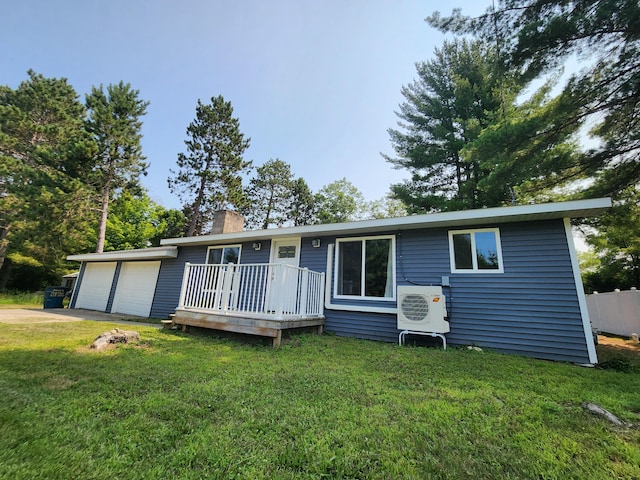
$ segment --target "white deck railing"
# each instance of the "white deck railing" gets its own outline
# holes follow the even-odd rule
[[[194,264],[186,263],[184,273],[178,309],[206,311],[218,314],[282,320],[323,316],[324,273],[320,273],[301,268],[280,264],[244,264],[240,265],[228,264]]]

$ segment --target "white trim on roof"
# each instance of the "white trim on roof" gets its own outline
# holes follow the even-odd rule
[[[176,258],[178,254],[178,248],[175,246],[164,246],[142,249],[104,252],[102,253],[95,253],[71,255],[67,257],[67,260],[85,262],[94,262],[142,260],[158,260],[172,258]]]
[[[594,199],[527,205],[500,207],[419,215],[333,224],[328,224],[244,231],[231,233],[191,237],[162,239],[160,245],[210,245],[223,242],[238,242],[274,238],[297,236],[361,234],[367,234],[392,230],[405,230],[423,228],[475,226],[483,224],[493,224],[523,221],[586,217],[598,215],[611,207],[611,198]]]
[[[593,336],[592,327],[589,315],[584,288],[581,277],[579,264],[571,227],[569,219],[565,219],[564,222],[566,236],[568,244],[575,285],[582,319],[585,338],[590,364],[598,364],[597,353]]]

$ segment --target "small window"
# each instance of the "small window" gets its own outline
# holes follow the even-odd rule
[[[394,273],[395,255],[395,247],[394,238],[390,236],[337,240],[335,284],[335,297],[358,297],[372,299],[395,299],[395,277]]]
[[[296,246],[292,245],[294,246],[282,246],[278,247],[278,258],[295,258],[296,254]]]
[[[239,262],[241,247],[240,245],[232,245],[230,246],[217,246],[208,248],[207,259],[207,264],[230,264],[228,263],[238,264]]]
[[[499,233],[499,229],[483,229],[463,231],[450,231],[449,236],[451,267],[452,273],[467,273],[471,272],[482,273],[503,273],[503,267]]]

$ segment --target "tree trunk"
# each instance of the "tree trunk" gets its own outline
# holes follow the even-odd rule
[[[201,205],[202,195],[199,195],[196,199],[193,205],[191,215],[191,219],[190,219],[186,235],[188,237],[193,236],[198,222],[201,214],[200,211]]]
[[[96,253],[101,253],[104,251],[104,247],[106,232],[106,225],[108,216],[108,212],[110,189],[110,185],[113,179],[114,171],[113,160],[110,164],[108,176],[104,185],[102,194],[101,211],[98,233]]]
[[[9,224],[4,226],[0,227],[0,269],[2,269],[5,259],[6,252],[9,245],[9,241],[8,236],[10,229],[11,225]]]
[[[204,192],[206,184],[205,175],[203,174],[201,178],[200,186],[198,192],[196,199],[194,202],[192,210],[192,216],[190,220],[186,235],[188,237],[193,236],[195,232],[197,224],[200,219],[201,214],[200,210],[202,202],[204,196]],[[209,160],[205,166],[205,171],[209,169],[210,163]]]
[[[9,280],[12,268],[12,262],[9,260],[5,260],[3,264],[0,268],[0,292],[4,292],[6,288],[7,284]]]

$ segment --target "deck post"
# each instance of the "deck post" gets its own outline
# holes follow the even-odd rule
[[[307,294],[308,296],[309,274],[309,270],[305,267],[302,272],[301,277],[301,285],[297,287],[300,294],[300,298],[299,315],[303,316],[307,316],[307,305],[308,301]]]
[[[275,312],[276,319],[281,320],[283,319],[284,303],[286,294],[285,285],[285,272],[283,264],[275,264],[276,276],[276,282],[274,282],[277,286],[276,298],[277,300]]]
[[[188,281],[191,263],[187,262],[186,261],[184,269],[182,282],[180,295],[179,299],[178,308],[183,308],[184,304]]]

